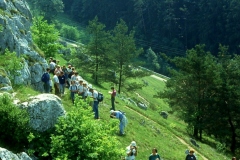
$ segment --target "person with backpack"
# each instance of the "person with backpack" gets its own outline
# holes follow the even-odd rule
[[[43,74],[41,79],[44,84],[43,85],[45,94],[46,93],[50,93],[50,73],[49,75],[50,71],[50,68],[47,68],[45,73]]]
[[[124,130],[125,126],[126,128],[127,123],[127,119],[124,113],[120,111],[116,111],[112,110],[110,112],[110,118],[115,118],[119,119],[120,122],[119,127],[119,131],[120,129],[119,134],[121,136],[125,135]]]
[[[158,153],[157,149],[155,148],[152,149],[152,153],[149,157],[149,160],[161,160],[160,155]]]
[[[95,116],[94,117],[95,119],[99,119],[99,115],[98,104],[99,104],[98,97],[98,92],[92,88],[91,88],[88,90],[92,93],[92,97],[94,101],[93,104],[93,111]]]

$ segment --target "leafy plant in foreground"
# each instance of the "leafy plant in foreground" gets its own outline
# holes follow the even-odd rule
[[[86,102],[81,101],[77,101],[75,108],[64,117],[59,118],[56,128],[55,133],[51,137],[51,153],[54,159],[64,160],[63,159],[97,159],[105,160],[110,159],[118,159],[122,156],[123,151],[118,148],[119,143],[115,136],[113,136],[117,130],[116,126],[115,121],[110,123],[106,126],[104,122],[94,120],[92,110],[90,107],[86,108],[84,107],[88,106]]]
[[[29,133],[29,117],[27,111],[23,109],[21,109],[15,106],[12,102],[12,100],[8,94],[3,94],[0,98],[0,129],[0,141],[7,145],[14,145],[16,148],[21,147],[21,148],[25,145],[27,144],[27,136]]]

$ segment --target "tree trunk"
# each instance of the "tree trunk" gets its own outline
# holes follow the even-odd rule
[[[120,73],[119,78],[119,84],[118,93],[120,94],[121,93],[121,89],[122,79],[122,74],[123,66],[124,65],[120,64],[120,71],[119,75]]]

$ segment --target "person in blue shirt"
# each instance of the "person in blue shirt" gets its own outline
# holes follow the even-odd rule
[[[44,91],[45,93],[49,93],[50,91],[50,73],[49,75],[50,71],[50,68],[47,68],[45,73],[44,73],[46,77],[46,82],[45,80],[43,87],[44,85]]]
[[[161,160],[160,155],[157,153],[157,149],[155,148],[152,149],[152,153],[149,157],[149,160]]]
[[[122,112],[118,111],[111,110],[110,112],[110,116],[111,118],[115,118],[119,119],[120,123],[119,126],[120,134],[121,136],[125,134],[124,131],[125,126],[126,128],[127,122],[127,118],[126,117]]]

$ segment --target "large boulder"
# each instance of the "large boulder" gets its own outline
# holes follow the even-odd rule
[[[28,102],[25,102],[19,105],[20,107],[25,108],[26,108],[30,116],[30,126],[35,130],[41,132],[48,130],[50,128],[54,127],[55,123],[56,124],[58,117],[63,116],[64,116],[66,112],[65,111],[62,104],[61,99],[55,95],[51,94],[39,94],[39,95],[31,97],[30,97]]]
[[[15,154],[8,150],[0,147],[0,159],[3,160],[33,160],[24,152],[20,152],[22,153]]]

